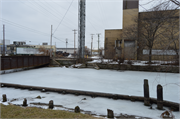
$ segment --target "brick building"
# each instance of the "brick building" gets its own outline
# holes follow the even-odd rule
[[[127,0],[123,0],[123,28],[121,29],[109,29],[105,30],[105,42],[104,46],[105,50],[105,58],[123,57],[124,59],[141,60],[148,60],[149,56],[149,51],[147,46],[145,46],[143,34],[146,33],[146,28],[145,30],[143,26],[147,20],[151,20],[155,22],[159,21],[163,17],[160,17],[161,15],[166,14],[172,14],[166,20],[161,28],[156,32],[160,34],[154,41],[154,44],[152,48],[152,60],[171,60],[175,57],[176,57],[177,53],[174,49],[179,50],[179,36],[178,32],[179,28],[179,10],[154,11],[157,13],[151,12],[139,12],[138,6],[139,1],[137,0],[131,1]],[[151,15],[155,15],[155,14],[159,15],[159,20],[157,17],[155,20],[149,19]],[[173,38],[171,38],[170,39],[172,31],[174,35],[172,37],[176,37],[176,40],[170,40]],[[133,28],[137,30],[136,32],[130,32]],[[173,26],[172,23],[170,25],[170,21],[173,21]],[[131,27],[131,29],[127,28]]]

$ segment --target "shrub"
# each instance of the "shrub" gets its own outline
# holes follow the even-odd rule
[[[131,60],[128,60],[127,64],[133,65],[131,64],[133,64]]]

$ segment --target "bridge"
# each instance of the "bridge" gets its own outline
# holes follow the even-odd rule
[[[50,57],[48,56],[1,56],[1,70],[7,70],[12,69],[23,68],[32,67],[36,67],[46,65],[50,63]]]

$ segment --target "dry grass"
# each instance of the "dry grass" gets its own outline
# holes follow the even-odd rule
[[[23,108],[18,106],[12,105],[2,105],[1,103],[1,118],[95,118],[90,115],[79,113],[75,113],[66,111],[58,110],[42,109],[33,107],[29,107]]]

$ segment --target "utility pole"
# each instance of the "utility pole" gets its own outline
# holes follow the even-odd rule
[[[91,39],[92,37],[91,44],[91,55],[92,57],[92,53],[93,41],[93,35],[95,34],[91,34]]]
[[[66,54],[67,52],[67,47],[68,39],[66,39]]]
[[[2,55],[5,56],[5,25],[3,23],[3,51]]]
[[[75,44],[76,44],[75,40],[76,32],[78,30],[75,29],[71,31],[74,31],[74,57],[75,59],[75,51],[76,45]]]
[[[99,54],[99,41],[100,33],[96,34],[98,35],[98,56]]]
[[[51,24],[51,36],[50,40],[51,38],[50,43],[50,47],[51,45],[50,52],[50,57],[52,57],[52,28],[53,26]]]

